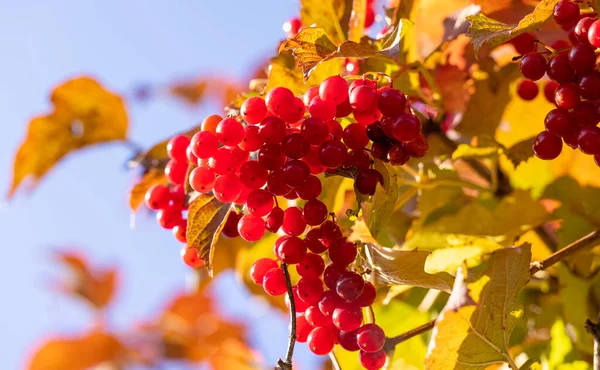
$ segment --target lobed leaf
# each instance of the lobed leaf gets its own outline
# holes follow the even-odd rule
[[[201,194],[191,202],[188,212],[187,244],[188,248],[196,248],[201,259],[205,260],[206,265],[212,274],[211,267],[214,255],[214,247],[220,236],[220,232],[224,225],[231,205],[219,202],[212,194]]]
[[[478,280],[470,283],[466,280],[464,269],[459,269],[450,298],[436,321],[426,360],[426,369],[457,369],[482,370],[495,363],[511,361],[508,351],[509,338],[522,312],[516,305],[517,296],[529,280],[529,268],[531,260],[531,245],[525,244],[519,247],[499,250],[492,254],[487,268]]]
[[[300,17],[303,25],[310,27],[316,26],[324,29],[325,32],[332,37],[335,42],[341,42],[345,40],[347,35],[351,11],[352,11],[352,0],[301,0]]]
[[[468,16],[467,19],[471,24],[467,32],[467,36],[471,37],[476,54],[478,54],[481,47],[486,46],[492,48],[501,44],[523,33],[533,31],[538,29],[552,17],[554,7],[560,0],[542,0],[531,13],[526,15],[517,25],[509,25],[492,19],[481,13],[474,15]]]
[[[30,121],[25,138],[21,144],[14,158],[12,182],[7,197],[12,197],[17,189],[26,179],[31,178],[34,186],[50,169],[64,157],[73,151],[96,144],[125,139],[127,135],[128,125],[128,118],[122,98],[106,89],[93,79],[88,77],[79,77],[70,80],[58,86],[52,91],[51,100],[55,108],[52,113],[34,118]]]

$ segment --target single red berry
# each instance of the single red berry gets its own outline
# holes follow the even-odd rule
[[[192,188],[196,191],[200,193],[207,193],[213,190],[216,179],[215,173],[211,168],[207,167],[198,167],[193,169],[190,173],[189,178],[189,183]]]
[[[321,182],[318,177],[313,175],[309,175],[305,182],[300,186],[295,189],[297,193],[298,197],[304,200],[309,200],[317,198],[321,194],[322,188]]]
[[[226,175],[222,175],[217,177],[213,190],[214,195],[216,199],[224,203],[230,203],[236,200],[239,196],[241,194],[243,185],[238,177],[234,174],[230,174]]]
[[[575,3],[568,0],[563,1],[559,1],[555,6],[553,12],[554,19],[555,23],[561,26],[569,27],[574,25],[578,22],[580,14],[579,6]]]
[[[595,17],[587,16],[580,19],[576,25],[574,29],[574,33],[576,38],[579,43],[584,44],[589,44],[588,36],[588,32],[591,26],[595,21]]]
[[[266,190],[262,189],[253,189],[249,194],[246,202],[246,206],[250,214],[260,217],[266,216],[272,211],[274,204],[274,199],[272,193]]]
[[[285,294],[287,291],[286,283],[284,275],[281,269],[277,268],[272,268],[265,273],[263,280],[263,287],[266,293],[272,296],[279,296]]]
[[[348,84],[344,78],[338,75],[329,77],[322,82],[319,88],[319,95],[322,100],[327,102],[331,102],[335,105],[341,104],[343,102],[348,98]]]
[[[357,122],[365,126],[369,125],[376,122],[380,120],[382,116],[381,112],[376,108],[374,108],[374,109],[370,111],[360,112],[354,112],[354,117]]]
[[[307,225],[312,226],[316,226],[322,224],[326,220],[328,213],[327,207],[324,203],[317,199],[311,199],[304,205],[303,210],[303,218]]]
[[[600,47],[600,21],[598,20],[597,20],[593,22],[589,28],[588,33],[588,40],[591,45],[597,48]]]
[[[401,143],[396,143],[391,146],[388,152],[387,156],[390,163],[395,166],[401,166],[407,163],[410,158],[410,156],[406,150],[404,149],[404,145]]]
[[[369,141],[366,131],[366,127],[358,123],[353,123],[345,127],[343,131],[342,137],[344,142],[348,148],[355,150],[359,150],[365,148]]]
[[[329,326],[333,325],[331,317],[324,315],[320,310],[317,304],[313,304],[306,309],[305,314],[307,321],[312,325],[316,327],[321,326]]]
[[[283,153],[289,158],[294,159],[300,159],[305,156],[308,152],[310,148],[310,144],[306,140],[302,134],[298,133],[293,133],[286,136],[283,141],[281,145]]]
[[[544,95],[547,100],[551,103],[555,103],[554,102],[555,93],[559,85],[556,81],[547,81],[544,87]]]
[[[289,105],[284,109],[281,110],[278,116],[283,121],[295,126],[304,116],[306,109],[302,99],[295,97],[291,105]]]
[[[550,59],[548,64],[547,71],[548,77],[553,80],[559,83],[565,83],[571,81],[575,75],[575,71],[571,65],[569,61],[568,54],[559,54]]]
[[[170,158],[176,161],[182,162],[186,162],[187,158],[186,151],[191,142],[190,138],[184,135],[178,135],[169,140],[167,147],[167,153]]]
[[[591,46],[583,44],[578,44],[573,46],[568,55],[568,59],[571,67],[580,75],[584,74],[594,69],[595,64],[596,60],[595,48]]]
[[[329,131],[330,138],[332,138],[339,141],[343,139],[343,135],[344,129],[343,129],[341,124],[336,120],[330,120],[326,122],[326,123],[328,127]]]
[[[246,123],[253,125],[258,124],[263,121],[266,117],[268,112],[264,99],[257,97],[249,97],[242,105],[240,111],[242,117]]]
[[[376,89],[370,86],[358,86],[351,90],[351,92],[349,96],[349,100],[354,112],[370,112],[374,110],[377,106],[378,100]]]
[[[331,221],[327,219],[320,227],[321,233],[320,238],[321,242],[322,242],[328,246],[335,244],[338,240],[342,238],[342,234],[341,229],[338,225]]]
[[[300,343],[304,343],[307,341],[309,333],[315,328],[308,323],[303,313],[301,313],[296,315],[296,341]]]
[[[371,306],[374,302],[376,298],[376,290],[373,284],[367,281],[365,281],[364,288],[361,294],[354,302],[355,303],[362,307],[366,307]]]
[[[279,169],[283,165],[285,161],[285,157],[282,151],[280,146],[275,144],[265,144],[259,149],[258,154],[258,163],[266,169],[273,171]]]
[[[199,165],[200,159],[197,157],[195,155],[192,150],[192,146],[190,144],[186,149],[186,155],[187,161],[195,166]]]
[[[280,144],[286,135],[286,130],[287,130],[285,122],[280,119],[276,117],[270,116],[265,119],[261,124],[259,128],[259,134],[265,143],[266,144]]]
[[[596,154],[594,157],[594,161],[597,166],[600,167],[600,154]]]
[[[281,171],[274,171],[269,174],[267,181],[267,189],[273,194],[278,196],[282,196],[288,193],[291,189],[286,183]]]
[[[593,103],[589,101],[581,101],[573,110],[573,117],[575,123],[581,126],[596,126],[600,120],[600,116]]]
[[[182,243],[187,243],[187,234],[186,236],[187,230],[187,220],[182,220],[179,224],[175,226],[172,230],[175,239]]]
[[[303,277],[312,278],[319,278],[323,272],[325,268],[323,258],[317,254],[311,253],[307,253],[301,261],[296,264],[296,269],[299,275]]]
[[[185,245],[181,250],[181,256],[185,264],[192,268],[199,268],[205,266],[205,260],[200,259],[198,251],[196,248],[189,248]]]
[[[550,111],[546,116],[544,121],[546,130],[551,133],[562,137],[566,135],[574,129],[575,125],[572,119],[573,118],[572,114],[568,111],[563,109],[558,108]]]
[[[347,266],[354,262],[356,258],[357,254],[357,248],[353,243],[346,241],[343,242],[335,243],[329,247],[329,255],[332,262],[337,265],[343,266]]]
[[[365,18],[364,25],[365,28],[369,28],[374,24],[375,20],[375,12],[373,9],[373,7],[367,7],[365,14]]]
[[[364,289],[364,280],[361,275],[351,271],[347,271],[342,274],[338,280],[336,287],[336,291],[339,296],[349,301],[352,301],[358,298],[362,293]]]
[[[405,95],[399,90],[392,88],[381,91],[379,95],[378,106],[381,113],[386,116],[397,115],[404,113],[407,103],[407,99]]]
[[[339,330],[346,331],[352,331],[357,329],[361,326],[363,319],[362,309],[358,306],[353,304],[345,303],[340,307],[336,308],[333,313],[332,318],[334,324]]]
[[[326,290],[323,294],[318,304],[321,311],[324,315],[328,316],[332,316],[335,309],[341,306],[345,301],[340,297],[337,294],[334,290]]]
[[[262,218],[255,215],[250,214],[242,216],[238,223],[238,231],[241,237],[245,240],[249,242],[255,242],[259,240],[264,236],[265,230],[265,226],[264,222]]]
[[[547,62],[545,56],[538,52],[530,52],[523,56],[520,62],[520,69],[521,73],[524,77],[533,81],[536,81],[540,79],[545,75]]]
[[[157,221],[162,228],[168,229],[172,229],[183,221],[182,212],[181,210],[171,206],[168,206],[163,209],[159,210],[156,215]]]
[[[254,262],[254,263],[251,267],[250,272],[250,276],[253,282],[257,284],[262,285],[266,273],[270,270],[278,267],[277,263],[275,260],[268,258],[261,258]]]
[[[319,160],[323,166],[330,168],[337,168],[342,166],[347,159],[348,155],[348,149],[345,144],[337,140],[328,140],[323,142],[319,148]]]
[[[305,311],[310,305],[301,300],[298,295],[297,290],[297,286],[293,286],[292,289],[293,298],[295,306],[296,312],[305,312]],[[286,294],[284,300],[287,308],[289,309],[290,307],[290,302],[289,295]]]
[[[184,183],[188,167],[187,160],[184,162],[179,162],[172,159],[167,162],[165,169],[165,174],[167,178],[172,184],[176,184],[180,185]]]
[[[313,98],[308,107],[308,111],[312,117],[319,119],[323,121],[331,120],[335,117],[336,113],[336,106],[334,102],[330,101],[326,101],[322,100],[319,96]]]
[[[345,265],[330,264],[325,268],[323,276],[323,280],[325,284],[331,291],[335,292],[337,284],[337,282],[342,274],[347,270]]]
[[[286,33],[288,38],[296,35],[300,30],[302,26],[301,19],[296,17],[289,20],[284,23],[282,27],[283,31]]]
[[[339,343],[341,347],[348,351],[353,352],[360,350],[360,347],[358,346],[357,339],[357,334],[359,329],[357,330],[351,331],[349,332],[341,331],[338,340],[339,338]]]
[[[358,329],[357,336],[357,343],[360,348],[364,351],[369,353],[376,352],[382,349],[385,343],[385,334],[382,328],[375,324],[366,324]]]
[[[366,127],[366,133],[369,139],[374,142],[379,142],[388,140],[386,135],[380,126],[379,122],[376,122],[371,124]]]
[[[238,145],[242,140],[244,136],[244,128],[240,122],[233,118],[224,118],[218,125],[216,131],[216,135],[218,139],[223,145],[230,146]]]
[[[181,185],[175,185],[170,187],[169,192],[170,200],[169,202],[171,206],[178,210],[183,211],[188,209],[187,205],[185,204],[186,200],[185,188]]]
[[[359,171],[355,181],[355,186],[358,191],[362,194],[371,195],[375,194],[377,182],[378,183],[383,186],[383,177],[380,172],[374,169],[366,169],[368,170]]]
[[[250,189],[258,189],[262,187],[266,184],[268,176],[268,171],[256,161],[246,161],[240,168],[239,173],[239,177],[244,186]]]
[[[360,351],[359,355],[359,359],[362,366],[367,370],[378,370],[382,368],[385,364],[386,360],[386,355],[383,349],[376,352],[370,353],[368,352]]]
[[[294,264],[298,263],[302,261],[306,255],[307,248],[305,242],[301,239],[297,237],[289,237],[280,237],[281,242],[279,244],[277,248],[276,253],[279,259],[285,263],[290,264]]]
[[[600,128],[596,127],[591,127],[588,126],[580,128],[578,135],[578,146],[581,151],[586,154],[593,155],[600,154]]]
[[[304,120],[301,127],[301,131],[303,136],[309,144],[314,145],[318,145],[324,142],[327,138],[329,134],[329,129],[327,125],[324,121],[315,118],[309,117]]]
[[[306,223],[302,216],[302,211],[297,207],[288,207],[284,212],[284,217],[282,226],[282,230],[288,235],[293,236],[298,236],[302,234],[306,228]]]
[[[158,210],[163,209],[169,206],[170,198],[170,192],[168,187],[162,184],[158,184],[153,186],[146,191],[144,200],[146,206],[150,209],[154,210]]]
[[[525,54],[534,51],[536,45],[535,40],[536,40],[536,36],[528,32],[529,33],[524,33],[510,40],[510,42],[515,48],[518,54]]]
[[[580,101],[580,94],[579,89],[577,85],[573,83],[567,83],[563,84],[560,84],[556,91],[555,96],[555,104],[560,108],[567,109],[572,109],[576,107]]]
[[[282,209],[278,207],[274,207],[271,211],[267,217],[265,221],[265,228],[269,231],[273,233],[277,233],[283,223],[284,213]]]
[[[307,164],[300,160],[294,159],[286,162],[283,166],[281,170],[283,177],[289,187],[296,188],[304,184],[308,178],[310,174],[310,170]]]
[[[582,98],[590,100],[595,100],[600,99],[600,74],[596,70],[582,77],[579,81],[579,87],[580,93]]]
[[[320,228],[314,228],[309,231],[306,236],[305,241],[307,244],[307,248],[312,252],[316,254],[320,254],[326,251],[327,247],[323,245],[319,239],[320,232]]]
[[[558,136],[546,131],[544,131],[537,135],[533,143],[533,150],[535,155],[539,158],[545,160],[550,160],[554,159],[558,157],[562,150],[562,139]]]
[[[415,116],[411,114],[404,113],[394,117],[391,125],[392,134],[395,139],[404,142],[408,142],[414,140],[421,132],[421,123],[419,119]]]
[[[423,157],[429,149],[429,144],[426,137],[422,134],[418,135],[413,141],[407,142],[409,143],[404,143],[404,148],[407,153],[412,157],[419,158]]]
[[[239,236],[238,227],[238,223],[241,218],[244,215],[240,213],[239,214],[234,211],[230,211],[227,216],[225,224],[221,232],[226,237],[230,238],[234,238]]]
[[[536,83],[530,80],[524,80],[520,81],[517,86],[517,95],[522,99],[528,101],[535,99],[538,95],[539,89]]]
[[[324,290],[322,281],[317,278],[315,279],[303,277],[299,281],[297,285],[298,289],[298,293],[301,300],[311,305],[317,303],[321,298]]]
[[[292,91],[284,87],[276,87],[268,92],[265,98],[265,100],[268,110],[274,114],[279,115],[281,111],[284,111],[294,104],[294,96]]]
[[[216,174],[221,175],[232,174],[235,172],[237,165],[237,160],[236,153],[232,150],[224,147],[220,147],[217,151],[215,155],[209,159],[209,166],[213,169]]]
[[[338,118],[346,117],[352,113],[352,107],[350,103],[349,98],[346,99],[346,100],[336,106],[336,110],[335,117]]]
[[[244,128],[245,134],[243,141],[238,145],[241,149],[247,152],[253,152],[257,150],[264,144],[264,140],[262,138],[259,133],[259,126],[247,126]]]
[[[307,343],[309,348],[314,354],[319,355],[325,355],[331,352],[335,344],[336,338],[333,331],[328,327],[316,327],[309,334],[307,339]]]
[[[360,170],[364,170],[368,169],[371,165],[371,159],[369,155],[365,150],[361,149],[362,150],[353,150],[349,152],[348,157],[344,165],[346,167],[355,167]]]

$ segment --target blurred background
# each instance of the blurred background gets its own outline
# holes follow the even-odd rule
[[[89,74],[110,90],[128,96],[140,86],[161,84],[216,73],[244,82],[266,58],[274,55],[278,40],[285,37],[281,27],[286,20],[297,15],[299,4],[295,1],[268,0],[256,1],[116,1],[5,1],[0,1],[0,44],[3,50],[0,68],[0,193],[8,193],[13,156],[24,136],[27,123],[33,116],[50,111],[49,94],[55,85],[80,74]],[[127,194],[135,178],[124,166],[133,151],[125,145],[116,143],[86,149],[61,161],[43,180],[40,186],[30,194],[22,188],[10,202],[3,200],[0,209],[2,257],[0,261],[0,287],[2,294],[0,321],[0,351],[4,369],[23,369],[28,354],[50,334],[81,333],[91,325],[91,311],[80,302],[58,294],[56,284],[62,271],[53,260],[53,252],[78,249],[94,263],[119,268],[119,291],[109,313],[109,326],[117,331],[155,315],[170,297],[185,289],[189,270],[180,260],[179,245],[168,232],[157,226],[153,216],[142,211],[138,212],[133,230]],[[249,323],[251,342],[260,352],[266,364],[272,364],[286,352],[287,318],[257,300],[247,305],[248,295],[230,273],[221,277],[213,289],[220,298],[220,305],[230,317]],[[146,148],[172,134],[198,124],[207,114],[223,112],[217,101],[193,108],[167,95],[144,103],[128,102],[132,141]],[[303,369],[314,369],[321,360],[309,354],[305,345],[300,345],[296,357]]]

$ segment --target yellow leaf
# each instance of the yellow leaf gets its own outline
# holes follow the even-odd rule
[[[222,102],[222,105],[227,106],[243,89],[239,84],[229,79],[222,76],[213,76],[196,79],[192,79],[184,81],[173,82],[169,88],[171,94],[181,99],[186,103],[190,105],[196,105],[206,98],[215,98]]]
[[[314,26],[323,28],[328,35],[331,35],[334,41],[341,42],[346,39],[352,6],[352,0],[300,0],[301,6],[300,12],[302,24],[306,26]]]
[[[472,146],[468,144],[459,144],[456,150],[452,154],[452,159],[479,158],[484,158],[497,157],[499,150],[498,146],[486,147],[478,147]]]
[[[310,86],[318,85],[325,79],[330,76],[335,75],[340,73],[342,68],[342,59],[334,59],[319,63],[312,71],[308,80],[305,84],[303,73],[301,68],[296,68],[295,60],[291,52],[282,52],[276,57],[272,59],[269,68],[267,84],[265,93],[276,87],[280,86],[289,88],[297,95],[303,94]]]
[[[382,174],[384,181],[384,185],[377,184],[375,193],[368,202],[362,202],[361,207],[363,211],[363,217],[372,235],[376,238],[383,226],[389,221],[389,217],[393,214],[399,194],[398,176],[394,168],[388,168],[380,159],[375,159],[375,168]]]
[[[52,339],[48,341],[34,354],[27,367],[28,370],[84,370],[102,363],[112,361],[116,361],[120,356],[124,355],[124,350],[119,342],[116,338],[109,334],[101,332],[92,332],[81,336],[77,336],[62,338]]]
[[[135,166],[139,165],[145,168],[163,169],[169,159],[166,148],[169,141],[173,136],[180,135],[191,137],[196,133],[201,130],[201,125],[197,125],[189,130],[175,134],[168,138],[154,145],[148,150],[142,153],[141,153],[131,160],[131,165]]]
[[[146,191],[153,186],[159,184],[167,184],[168,182],[163,170],[155,169],[151,169],[141,177],[141,178],[132,188],[130,192],[129,202],[131,209],[135,212],[143,202],[145,197]]]
[[[69,81],[55,88],[50,99],[54,105],[54,112],[43,116],[36,117],[30,121],[26,136],[15,155],[12,183],[8,193],[9,199],[26,178],[31,177],[34,185],[58,162],[72,151],[95,144],[125,139],[127,134],[128,120],[124,104],[120,97],[106,90],[97,82],[90,78],[80,77]]]
[[[518,294],[529,280],[529,268],[531,260],[530,244],[512,248],[495,251],[490,258],[489,264],[482,277],[472,283],[466,282],[463,269],[459,269],[451,296],[436,322],[426,359],[426,368],[429,369],[482,370],[495,363],[512,362],[508,350],[509,337],[523,312],[515,307]]]
[[[210,270],[214,254],[214,246],[220,235],[221,230],[225,223],[231,205],[219,202],[212,194],[201,194],[191,202],[188,212],[187,244],[189,248],[196,248],[199,253],[199,257],[205,261],[207,266]]]
[[[517,25],[509,25],[490,18],[481,13],[467,17],[467,19],[471,24],[466,36],[471,36],[476,55],[482,46],[486,46],[492,48],[517,36],[523,33],[533,31],[539,28],[552,17],[554,7],[560,0],[542,0],[531,13],[526,15]]]
[[[359,42],[362,37],[364,33],[364,29],[365,17],[367,6],[367,0],[352,0],[352,12],[350,18],[348,34],[348,38],[350,41]]]

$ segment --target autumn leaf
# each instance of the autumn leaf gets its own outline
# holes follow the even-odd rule
[[[483,276],[473,282],[467,282],[463,269],[459,269],[450,298],[436,321],[426,360],[426,369],[484,369],[495,363],[508,362],[514,365],[508,351],[510,336],[523,311],[516,307],[517,296],[529,280],[529,268],[531,260],[531,246],[526,244],[519,247],[499,250],[493,253]]]
[[[84,370],[100,364],[113,361],[117,362],[120,357],[124,355],[124,350],[120,342],[113,336],[107,333],[96,331],[84,335],[67,337],[52,339],[44,343],[35,353],[32,357],[27,366],[27,370]]]
[[[200,258],[206,261],[206,266],[210,269],[214,255],[214,246],[220,236],[220,232],[226,220],[231,205],[219,202],[212,194],[201,194],[191,202],[188,213],[187,244],[188,248],[197,248]]]
[[[237,83],[228,78],[221,76],[213,76],[211,77],[204,77],[174,82],[169,86],[169,90],[172,95],[180,99],[190,105],[197,105],[202,101],[209,98],[217,99],[222,105],[227,106],[244,89]]]
[[[347,35],[350,16],[352,9],[352,0],[300,0],[301,6],[300,13],[302,24],[308,27],[313,26],[323,28],[326,33],[332,37],[334,41],[341,42],[345,40]]]
[[[459,144],[456,150],[452,154],[452,159],[457,160],[455,159],[478,158],[488,158],[497,157],[499,152],[499,146],[488,146],[480,147],[474,146],[467,144]]]
[[[554,7],[560,0],[542,0],[531,13],[527,15],[516,25],[509,25],[492,19],[481,13],[467,17],[467,19],[471,24],[466,35],[471,37],[477,55],[483,45],[492,48],[517,36],[523,33],[533,31],[539,28],[552,17]]]
[[[127,135],[128,125],[128,119],[123,100],[113,93],[108,91],[97,82],[89,77],[80,77],[68,81],[56,87],[52,92],[51,101],[54,106],[54,111],[46,115],[36,117],[30,121],[25,138],[21,144],[14,158],[13,180],[7,197],[12,197],[17,189],[26,179],[31,178],[33,186],[40,181],[45,174],[58,162],[64,157],[75,150],[96,144],[125,139]]]
[[[348,40],[356,42],[359,42],[362,37],[364,33],[364,28],[366,11],[367,7],[367,0],[352,0],[352,12],[350,18],[348,34]]]
[[[505,150],[503,152],[516,168],[522,163],[525,162],[534,155],[532,146],[534,141],[535,137],[530,137],[532,138],[525,139],[511,146]]]
[[[137,183],[131,188],[129,199],[129,203],[131,210],[135,212],[144,201],[145,195],[148,189],[155,185],[160,184],[167,185],[168,181],[163,170],[157,169],[150,169],[147,173],[143,174]]]
[[[70,270],[72,277],[68,283],[64,285],[64,289],[68,292],[84,300],[96,308],[101,309],[106,307],[111,301],[118,283],[118,279],[117,270],[113,268],[100,270],[93,269],[83,257],[75,253],[65,252],[61,252],[56,255],[57,260]]]
[[[385,223],[389,222],[389,218],[394,211],[397,198],[399,194],[398,187],[398,175],[393,167],[388,168],[382,161],[375,159],[375,168],[383,175],[384,185],[377,184],[375,193],[370,200],[363,202],[361,205],[365,222],[369,229],[371,234],[376,238]]]

